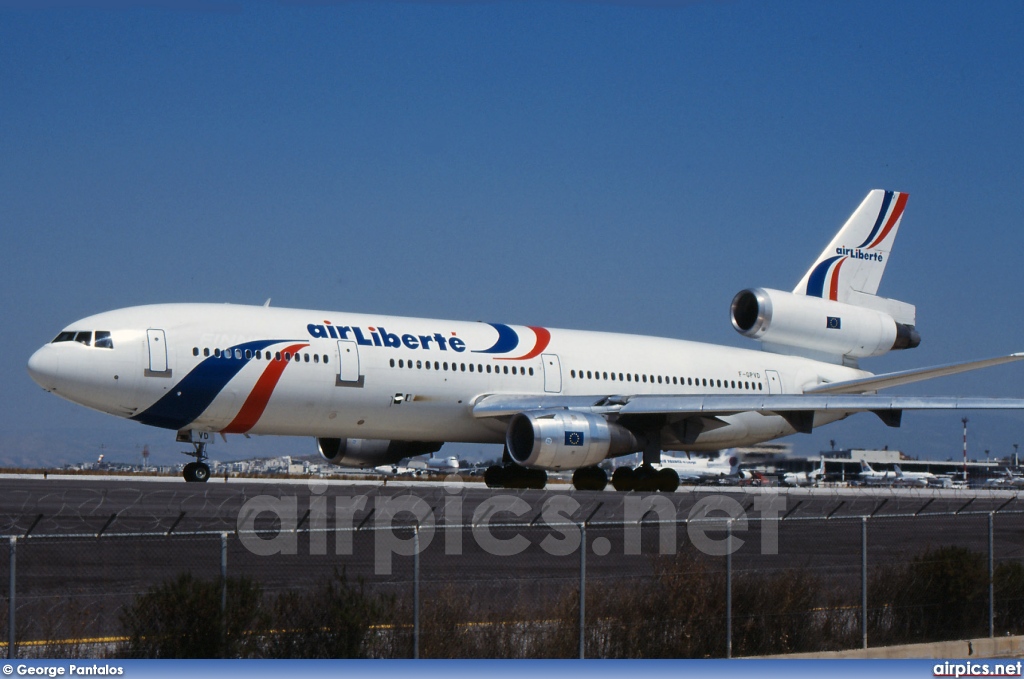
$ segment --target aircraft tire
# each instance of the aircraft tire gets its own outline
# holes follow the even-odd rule
[[[574,472],[572,482],[575,489],[580,490],[592,490],[599,491],[604,490],[607,485],[608,479],[606,472],[598,467],[586,467],[578,469]]]
[[[634,490],[634,470],[630,467],[618,467],[612,474],[611,482],[615,490],[621,492],[626,492]]]
[[[499,465],[491,465],[485,470],[484,477],[485,485],[489,488],[501,488],[505,486],[506,476],[504,467]]]
[[[642,465],[635,469],[633,478],[634,484],[634,490],[642,492],[654,492],[659,490],[658,473],[654,468],[649,465]]]
[[[204,483],[208,481],[211,473],[209,467],[204,463],[196,463],[192,475],[194,482]]]
[[[198,463],[193,463],[195,462],[186,464],[183,470],[183,476],[186,482],[196,482],[195,473],[195,468]]]
[[[673,493],[679,488],[680,482],[678,475],[673,469],[663,468],[657,472],[658,491],[669,493]]]
[[[534,469],[528,469],[526,476],[526,488],[541,490],[546,486],[547,478],[546,471]]]

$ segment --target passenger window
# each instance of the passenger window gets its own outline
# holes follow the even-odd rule
[[[323,363],[326,364],[329,362],[328,359],[328,355],[323,355]]]
[[[532,376],[534,375],[534,369],[535,368],[531,367],[529,369],[529,375]]]
[[[196,347],[194,347],[193,350],[193,356],[198,356],[199,354],[199,349]]]
[[[204,347],[203,352],[204,357],[209,357],[210,355],[210,350],[209,348],[205,348]]]
[[[113,347],[112,339],[109,331],[96,331],[95,336],[94,346],[98,348],[105,348],[112,349]]]
[[[247,349],[245,351],[245,358],[248,360],[252,359],[253,355],[251,350]]]
[[[91,343],[92,335],[92,331],[83,331],[76,334],[74,338],[76,342],[89,346]]]
[[[603,379],[607,380],[608,378],[608,374],[607,372],[603,372]]]

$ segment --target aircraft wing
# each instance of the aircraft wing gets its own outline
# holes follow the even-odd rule
[[[473,407],[475,417],[510,417],[521,411],[553,409],[567,409],[620,417],[663,415],[716,417],[748,412],[783,416],[798,432],[811,432],[814,412],[821,411],[850,413],[873,412],[890,426],[899,426],[902,410],[987,410],[1024,409],[1024,399],[927,396],[891,396],[871,394],[828,394],[806,393],[782,395],[622,395],[596,396],[532,395],[488,395],[479,399]]]
[[[992,358],[903,371],[877,375],[859,379],[820,385],[809,389],[804,393],[811,394],[854,394],[875,391],[880,389],[903,385],[998,365],[1024,359],[1024,353],[1015,353],[1010,355]]]

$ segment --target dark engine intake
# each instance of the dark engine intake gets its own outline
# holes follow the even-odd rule
[[[368,439],[359,439],[317,438],[318,453],[329,463],[349,467],[373,467],[397,463],[402,459],[437,452],[444,443],[438,442],[397,441]]]
[[[574,469],[595,465],[607,458],[628,454],[641,450],[642,446],[634,434],[620,425],[608,422],[604,417],[587,413],[559,410],[518,413],[512,419],[507,430],[506,441],[510,455],[515,462],[525,467],[547,469]]]

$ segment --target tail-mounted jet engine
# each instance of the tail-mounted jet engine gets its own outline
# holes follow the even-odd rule
[[[785,347],[795,347],[838,356],[857,358],[881,355],[891,350],[914,348],[920,344],[921,337],[913,326],[898,322],[885,312],[835,301],[762,288],[742,290],[734,298],[731,305],[731,318],[734,328],[745,336],[761,340],[767,344]]]

